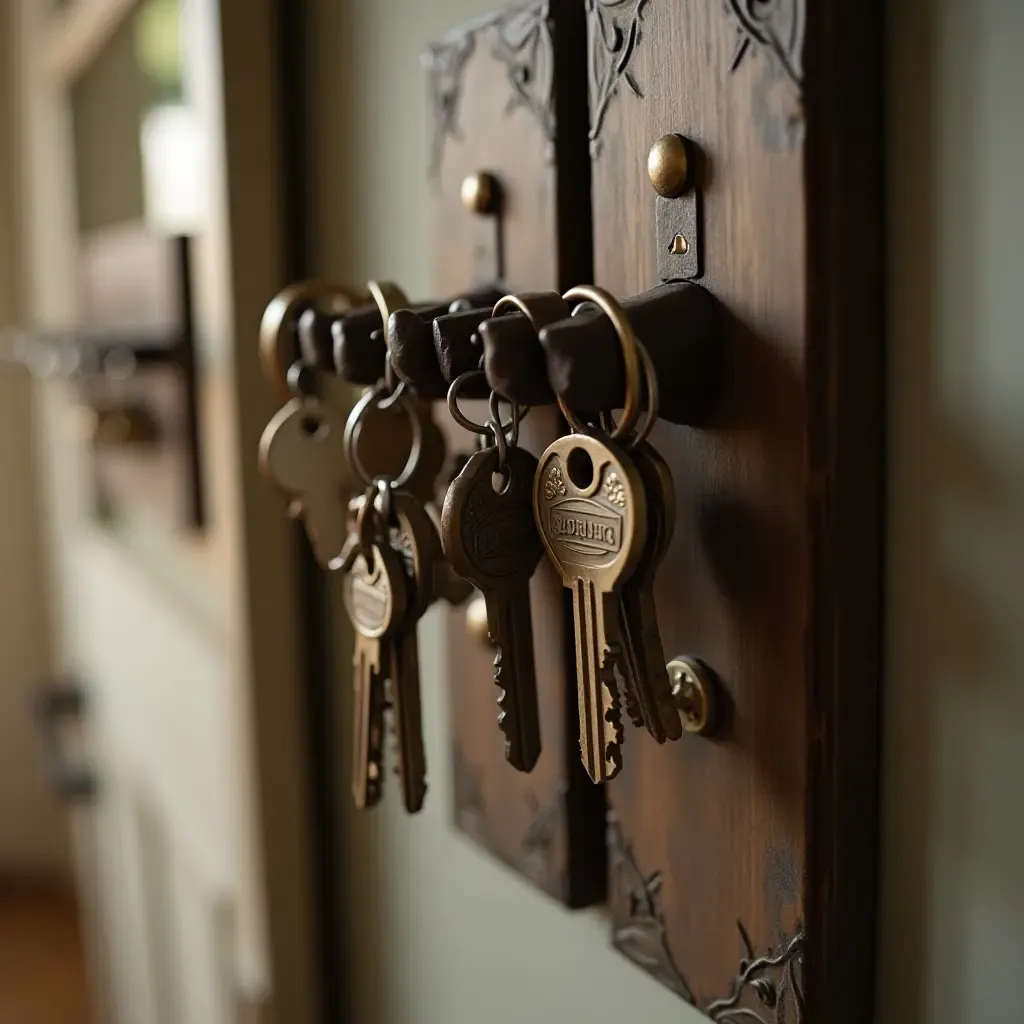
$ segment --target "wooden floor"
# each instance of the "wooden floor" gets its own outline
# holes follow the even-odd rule
[[[0,1024],[90,1024],[89,991],[81,933],[73,894],[52,888],[11,884],[0,881]]]

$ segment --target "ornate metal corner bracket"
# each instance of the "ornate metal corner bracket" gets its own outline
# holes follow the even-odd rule
[[[661,871],[645,875],[636,862],[621,825],[613,811],[609,812],[607,822],[607,842],[611,860],[611,869],[623,876],[628,894],[628,914],[613,913],[613,944],[621,952],[686,1001],[694,1005],[695,1000],[685,979],[675,963],[668,943],[667,934],[659,903],[661,884]]]
[[[799,90],[803,86],[802,53],[805,23],[805,0],[726,0],[728,11],[736,24],[737,32],[736,46],[730,64],[730,71],[736,71],[752,47],[757,47],[771,55],[779,68]]]
[[[737,922],[745,953],[740,963],[739,972],[732,984],[729,996],[709,1004],[705,1011],[716,1024],[803,1024],[805,1013],[803,985],[803,968],[806,939],[802,931],[782,943],[778,952],[769,949],[765,955],[756,957],[748,934],[742,923]]]
[[[522,853],[519,865],[521,872],[543,889],[549,891],[556,887],[559,873],[555,859],[557,835],[567,789],[563,781],[558,787],[552,800],[542,807],[532,790],[527,792],[526,799],[533,815],[522,841]]]
[[[490,839],[486,811],[482,789],[482,772],[467,759],[460,745],[455,744],[453,760],[455,819],[460,829],[484,845],[489,845]]]
[[[505,107],[506,116],[521,107],[527,109],[537,121],[546,139],[552,144],[555,136],[554,73],[554,49],[550,8],[548,0],[490,14],[464,26],[429,47],[422,59],[427,74],[433,122],[429,170],[430,179],[437,181],[447,138],[462,139],[458,118],[465,70],[476,49],[478,40],[486,35],[491,38],[491,55],[505,66],[511,95]]]
[[[636,97],[643,98],[643,91],[630,70],[630,64],[641,36],[642,12],[649,0],[586,0],[589,49],[590,129],[589,135],[592,157],[598,154],[600,136],[610,104],[618,91],[620,83],[623,79]]]
[[[800,136],[803,122],[802,94],[803,76],[803,49],[806,20],[806,0],[726,0],[727,10],[736,27],[736,41],[729,67],[730,74],[736,72],[753,49],[765,55],[765,66],[753,92],[754,114],[766,146],[773,149],[791,148]],[[788,84],[789,90],[783,97],[775,94],[780,78]]]

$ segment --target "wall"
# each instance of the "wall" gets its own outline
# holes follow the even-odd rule
[[[1024,7],[1016,0],[895,0],[891,28],[891,440],[881,983],[880,1024],[1004,1024],[1021,1019],[1016,984],[1024,956],[1024,824],[1018,790],[1024,767],[1024,638],[1020,620],[1024,579],[1024,351],[1015,308],[1024,220],[1019,181],[1024,161],[1024,75],[1017,52],[1024,37]],[[360,1000],[359,1021],[613,1021],[625,1015],[653,1024],[700,1020],[608,948],[606,924],[599,912],[567,915],[462,840],[447,823],[450,802],[446,707],[430,681],[444,671],[436,624],[427,622],[423,672],[431,796],[421,817],[406,821],[391,800],[377,815],[354,816],[342,785],[350,869],[347,923],[360,934],[353,975]],[[417,55],[425,40],[494,4],[489,1],[318,0],[311,7],[311,83],[315,270],[360,282],[375,274],[396,279],[413,294],[425,294],[430,278],[424,210],[425,99]]]
[[[884,892],[881,951],[883,1019],[889,1024],[909,1022],[1008,1022],[1021,1020],[1019,985],[1024,956],[1024,820],[1019,783],[1024,772],[1024,529],[1024,339],[1019,325],[1024,208],[1020,188],[1024,151],[1023,6],[1016,0],[903,0],[893,5],[890,174],[891,336],[888,658],[886,721]]]
[[[31,697],[34,684],[51,670],[50,625],[47,612],[39,487],[33,462],[34,442],[31,409],[32,382],[26,375],[0,363],[0,613],[0,872],[65,872],[68,866],[68,839],[61,806],[49,788],[31,715]],[[18,215],[17,162],[4,158],[0,160],[0,328],[22,322],[22,308],[18,300],[22,274],[17,248]],[[0,154],[13,153],[16,130],[13,63],[3,51],[14,35],[9,5],[0,3]]]

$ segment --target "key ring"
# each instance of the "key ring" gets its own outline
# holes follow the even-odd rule
[[[495,442],[498,456],[497,471],[503,474],[506,467],[509,442],[506,438],[505,431],[501,428],[500,413],[500,397],[496,392],[492,391],[488,401],[490,416],[488,423]],[[511,442],[513,447],[518,443],[518,432],[519,422],[513,406],[514,438]]]
[[[640,360],[642,365],[647,392],[647,407],[644,412],[640,427],[632,438],[627,441],[627,447],[632,448],[645,440],[651,432],[658,415],[660,395],[656,371],[651,357],[645,345],[637,339],[637,343]],[[600,414],[601,428],[610,434],[614,434],[615,425],[611,410],[606,410]]]
[[[367,390],[353,408],[346,423],[344,439],[345,456],[361,482],[367,486],[374,486],[374,479],[366,470],[358,454],[358,440],[361,432],[363,419],[370,407],[385,408],[391,407],[383,404],[389,397],[382,385]],[[415,409],[407,402],[400,402],[399,407],[405,414],[411,429],[410,451],[402,471],[392,482],[393,487],[402,488],[411,480],[418,467],[422,450],[422,425]]]
[[[611,440],[618,441],[630,434],[637,422],[640,412],[640,401],[642,386],[640,345],[622,305],[605,289],[591,285],[581,285],[568,290],[562,297],[567,301],[577,300],[580,304],[591,303],[599,308],[611,321],[619,338],[625,372],[625,399],[622,419],[610,435]],[[565,418],[575,432],[586,432],[586,424],[579,420],[561,397],[557,396],[559,406]],[[650,423],[646,425],[645,436],[653,422],[654,416],[650,415]]]
[[[341,285],[314,279],[289,285],[274,297],[264,311],[259,332],[259,351],[261,367],[266,378],[286,399],[293,396],[286,376],[292,361],[292,353],[284,348],[291,341],[289,329],[294,327],[297,312],[315,302],[330,298],[339,310],[350,309],[365,302],[365,297]]]
[[[449,412],[456,423],[468,431],[485,437],[495,434],[493,421],[499,419],[494,413],[487,423],[480,424],[468,418],[458,406],[458,394],[466,381],[484,376],[484,370],[466,370],[456,378],[449,387],[447,399]],[[529,411],[514,403],[509,403],[511,407],[510,421],[500,423],[498,433],[507,434],[509,443],[514,446],[518,443],[519,425]],[[504,401],[498,393],[491,391],[492,397],[496,396],[498,402]]]
[[[367,286],[381,316],[386,349],[384,383],[388,393],[379,404],[379,408],[386,411],[400,401],[406,393],[407,381],[397,379],[391,359],[390,347],[387,342],[388,328],[392,308],[406,309],[411,305],[406,295],[398,286],[391,282],[370,281]]]

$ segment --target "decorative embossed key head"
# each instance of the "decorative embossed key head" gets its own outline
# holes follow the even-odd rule
[[[565,579],[583,575],[597,584],[604,583],[609,589],[625,581],[641,557],[647,519],[642,483],[630,458],[611,441],[575,432],[558,439],[548,447],[541,459],[534,488],[534,510],[539,533],[550,558]]]
[[[531,499],[537,460],[528,451],[512,446],[508,451],[504,482],[493,479],[498,463],[497,450],[491,448],[475,453],[449,488],[442,517],[442,538],[445,542],[445,554],[455,571],[480,586],[479,579],[497,583],[501,578],[530,577],[544,551],[534,520]]]
[[[506,759],[520,771],[531,772],[539,757],[541,746],[529,583],[543,552],[532,511],[532,490],[537,461],[529,452],[512,445],[505,453],[505,467],[499,474],[500,454],[494,446],[473,455],[448,490],[442,516],[442,536],[445,552],[454,570],[481,589],[486,603],[489,635],[497,647],[493,678],[499,689],[499,724],[506,741]]]
[[[620,590],[643,554],[647,528],[646,497],[640,477],[628,454],[610,440],[578,431],[554,441],[542,455],[534,487],[534,511],[539,532],[550,559],[561,574],[563,585],[572,591],[579,707],[581,760],[593,781],[600,782],[614,777],[621,768],[622,727],[615,669],[620,660],[618,599]]]

